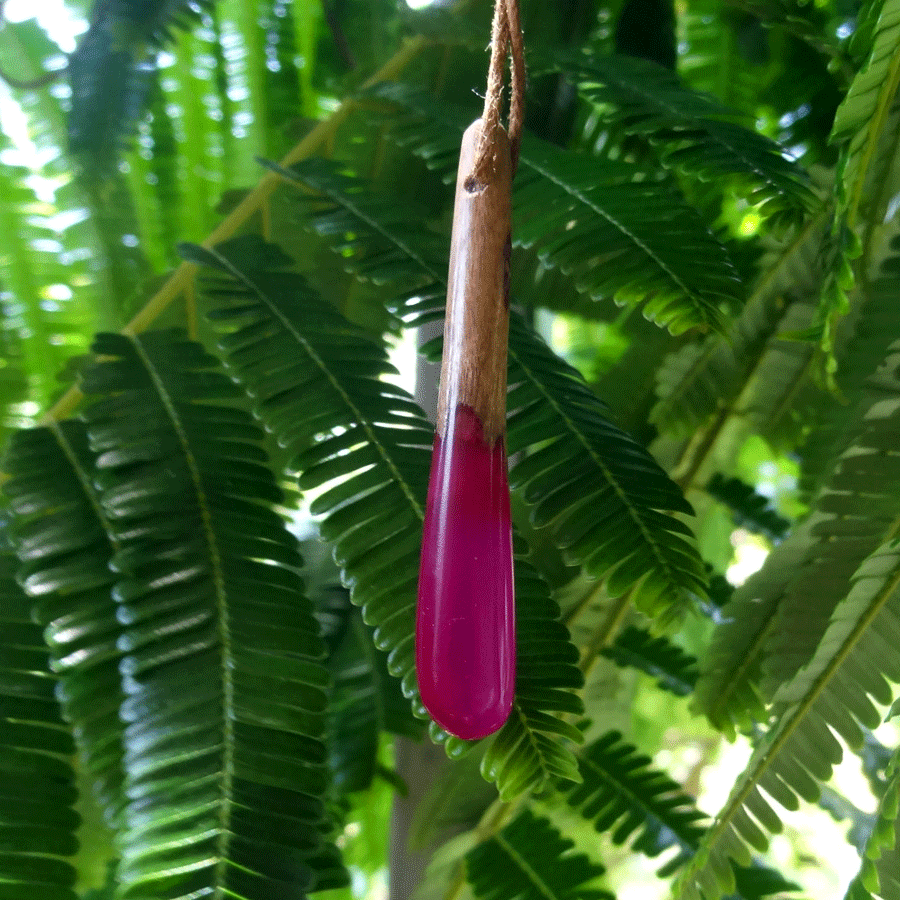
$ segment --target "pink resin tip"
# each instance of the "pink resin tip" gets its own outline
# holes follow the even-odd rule
[[[444,730],[466,740],[480,739],[499,729],[507,719],[513,704],[515,676],[515,621],[511,524],[506,456],[502,438],[490,446],[484,440],[481,420],[469,406],[459,405],[443,439],[435,437],[423,537],[416,622],[416,667],[420,693],[426,709]]]

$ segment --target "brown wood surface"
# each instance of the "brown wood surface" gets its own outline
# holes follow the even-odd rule
[[[443,358],[438,402],[437,431],[443,437],[450,416],[460,404],[469,405],[482,420],[485,440],[491,445],[505,433],[506,396],[506,372],[509,307],[508,289],[511,217],[511,163],[508,140],[502,128],[498,128],[493,170],[483,182],[473,183],[471,176],[481,125],[479,118],[466,131],[462,140],[456,190],[450,258]]]

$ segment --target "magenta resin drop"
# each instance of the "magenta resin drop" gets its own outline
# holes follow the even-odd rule
[[[482,423],[470,407],[461,404],[449,418],[444,439],[436,434],[424,529],[416,629],[416,660],[419,689],[424,704],[437,723],[448,732],[467,740],[482,738],[503,726],[513,704],[515,675],[515,626],[512,543],[506,456],[502,437],[489,446],[484,440]]]

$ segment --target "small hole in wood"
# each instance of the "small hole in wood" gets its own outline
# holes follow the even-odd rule
[[[464,187],[467,192],[471,194],[479,193],[487,186],[479,181],[474,174],[467,177],[464,183]]]

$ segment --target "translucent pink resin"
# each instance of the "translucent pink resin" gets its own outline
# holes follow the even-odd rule
[[[443,439],[435,438],[423,539],[417,610],[416,645],[417,678],[423,703],[437,723],[448,732],[467,740],[479,739],[499,729],[507,719],[513,703],[515,672],[515,623],[511,527],[506,457],[502,438],[491,447],[484,442],[481,420],[468,406],[459,405]]]

